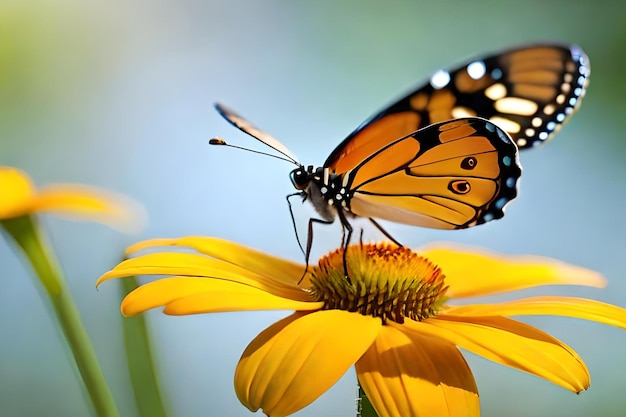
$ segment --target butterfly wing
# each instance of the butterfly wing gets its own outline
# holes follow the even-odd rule
[[[379,218],[401,223],[440,229],[461,229],[503,217],[506,204],[517,196],[517,181],[521,174],[516,145],[506,132],[487,120],[478,118],[465,118],[431,125],[382,147],[345,174],[348,183],[350,212],[359,216]]]
[[[499,54],[473,60],[466,64],[451,71],[438,71],[425,84],[366,121],[347,137],[331,154],[324,165],[339,173],[347,171],[368,156],[392,141],[432,124],[462,117],[478,117],[488,119],[508,133],[521,150],[549,140],[576,109],[585,93],[590,71],[588,59],[578,46],[538,45],[512,49]]]
[[[222,104],[216,103],[215,107],[219,114],[225,119],[240,130],[256,139],[285,156],[297,165],[299,165],[297,157],[290,152],[281,142],[269,134],[257,128],[244,118],[232,110]]]

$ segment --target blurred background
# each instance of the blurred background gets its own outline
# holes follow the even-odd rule
[[[597,270],[609,278],[607,289],[549,288],[535,292],[585,296],[626,307],[626,277],[622,263],[626,245],[623,211],[626,204],[626,142],[624,135],[626,40],[626,3],[614,1],[388,1],[247,2],[243,1],[40,1],[0,0],[0,163],[26,170],[39,185],[56,182],[88,183],[126,193],[146,206],[151,221],[142,234],[129,237],[95,224],[70,222],[49,217],[45,221],[123,417],[137,415],[123,360],[117,282],[109,282],[95,290],[95,279],[118,262],[126,245],[145,238],[211,234],[301,262],[284,196],[294,191],[288,178],[291,164],[227,148],[210,147],[206,142],[215,135],[242,146],[263,147],[222,120],[212,107],[216,100],[228,105],[285,143],[306,164],[321,165],[333,148],[363,120],[426,79],[435,70],[464,62],[468,58],[528,42],[553,41],[579,44],[591,58],[591,85],[581,108],[549,145],[520,155],[524,169],[520,195],[502,220],[469,230],[446,232],[385,223],[385,228],[403,243],[415,247],[439,240],[475,244],[503,252],[549,256]],[[0,239],[0,416],[85,416],[91,413],[65,345],[24,264],[5,240]],[[148,315],[164,397],[172,416],[186,417],[251,415],[236,399],[232,383],[235,366],[243,349],[260,331],[288,313],[238,313],[168,318],[155,310]],[[467,354],[480,389],[483,416],[623,416],[626,405],[626,331],[567,318],[535,317],[525,319],[568,343],[587,362],[592,378],[592,388],[578,396],[547,382]],[[297,416],[354,416],[355,376],[352,369],[329,392]],[[340,228],[318,227],[312,260],[339,244]],[[296,203],[296,219],[302,230],[313,210]],[[536,294],[528,290],[511,298]]]

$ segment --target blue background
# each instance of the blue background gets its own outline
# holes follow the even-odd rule
[[[93,287],[97,277],[117,263],[124,247],[142,238],[205,235],[222,237],[298,261],[303,257],[296,246],[284,196],[294,191],[288,179],[290,164],[239,151],[208,146],[208,139],[219,135],[240,146],[263,147],[222,120],[211,106],[216,100],[227,104],[282,141],[306,164],[321,164],[338,142],[362,121],[440,68],[460,63],[467,58],[524,43],[548,40],[579,44],[589,54],[592,69],[591,84],[581,109],[549,145],[520,155],[524,169],[519,198],[511,204],[503,220],[469,230],[446,232],[385,223],[385,227],[401,242],[414,247],[441,240],[475,244],[508,253],[545,255],[601,271],[609,280],[607,289],[544,289],[495,298],[500,300],[541,293],[587,296],[626,307],[624,274],[626,183],[624,131],[626,4],[615,1],[387,1],[245,2],[186,1],[5,1],[0,2],[0,163],[25,169],[38,184],[69,182],[93,184],[126,193],[146,205],[151,223],[139,236],[125,236],[97,224],[68,222],[48,216],[44,218],[123,416],[136,416],[128,377],[124,368],[116,283]],[[70,355],[26,267],[4,240],[0,240],[0,416],[85,416],[91,413],[71,365]],[[534,317],[523,319],[565,341],[585,359],[592,376],[592,388],[578,396],[542,380],[467,354],[480,390],[483,416],[622,416],[626,407],[626,331],[567,318]],[[286,313],[238,313],[167,318],[158,311],[148,313],[164,395],[172,416],[251,415],[236,399],[231,380],[241,352],[256,334]],[[354,416],[355,376],[352,370],[324,396],[297,416]],[[340,227],[317,228],[313,259],[338,245]],[[301,227],[312,213],[311,207],[296,205],[296,218]],[[381,238],[372,231],[366,238]]]

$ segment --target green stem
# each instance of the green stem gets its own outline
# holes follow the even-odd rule
[[[359,399],[359,406],[357,412],[357,417],[378,417],[378,416],[372,405],[369,400],[366,394],[362,388],[359,383],[357,383],[358,387]]]
[[[34,218],[30,216],[1,220],[0,223],[23,250],[30,262],[36,274],[46,291],[59,324],[68,343],[85,386],[99,417],[120,417],[110,391],[98,362],[96,355],[87,333],[81,321],[79,313],[65,280],[61,269],[51,248],[46,243],[43,234]]]
[[[140,417],[166,417],[167,415],[163,404],[158,385],[148,331],[144,314],[135,316],[124,318],[123,323],[127,363]],[[121,280],[121,297],[125,297],[128,293],[138,287],[137,277],[129,277]]]

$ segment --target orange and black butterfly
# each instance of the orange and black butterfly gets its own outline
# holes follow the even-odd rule
[[[373,218],[439,229],[462,229],[503,217],[505,207],[517,194],[517,183],[522,171],[518,159],[518,149],[525,149],[549,140],[579,105],[587,86],[590,69],[587,57],[579,47],[548,44],[521,47],[474,60],[451,71],[439,70],[426,83],[366,121],[335,148],[321,167],[305,166],[280,142],[222,105],[215,105],[220,114],[233,125],[281,153],[284,158],[298,167],[291,172],[292,182],[304,199],[311,201],[322,219],[310,219],[307,255],[310,249],[311,222],[331,223],[337,216],[348,233],[343,243],[347,246],[352,229],[347,218],[357,216],[368,218],[389,237]],[[216,138],[211,143],[226,144],[222,139]]]

